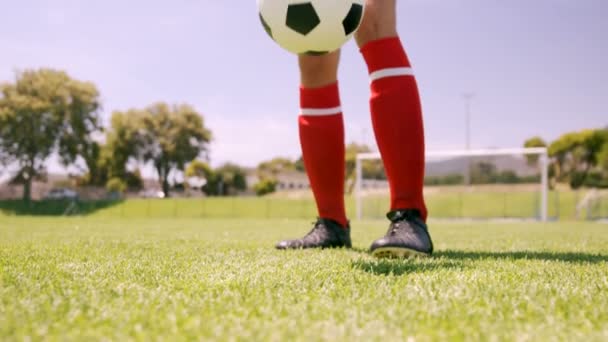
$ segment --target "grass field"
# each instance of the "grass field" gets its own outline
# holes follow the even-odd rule
[[[2,217],[0,221],[0,340],[100,340],[321,340],[476,340],[567,340],[604,341],[608,339],[608,226],[594,223],[432,223],[431,228],[436,247],[435,257],[424,260],[376,260],[365,252],[371,241],[385,232],[385,221],[353,222],[353,250],[276,251],[272,247],[276,240],[308,232],[310,222],[301,220],[227,219],[46,218]]]

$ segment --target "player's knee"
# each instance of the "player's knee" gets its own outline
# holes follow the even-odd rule
[[[366,13],[366,19],[363,20],[359,28],[355,34],[355,38],[357,43],[360,47],[364,45],[368,42],[377,39],[378,33],[374,22]]]
[[[299,56],[299,62],[302,85],[306,87],[317,87],[326,85],[335,82],[337,79],[337,73],[339,58],[339,51],[325,55],[319,56],[313,56],[305,55]]]
[[[378,1],[368,0],[366,4],[365,12],[359,28],[355,34],[355,39],[360,47],[371,41],[397,35],[396,23],[395,2],[386,0]]]

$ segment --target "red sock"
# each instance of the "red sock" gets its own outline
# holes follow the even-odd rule
[[[390,187],[391,197],[391,210],[402,209],[418,209],[425,221],[427,217],[427,210],[424,202],[423,191],[425,156],[423,121],[419,94],[416,81],[411,69],[410,63],[398,37],[392,37],[369,42],[360,49],[367,64],[371,80],[371,94],[370,105],[375,136],[383,161]]]
[[[344,201],[345,161],[344,130],[343,118],[341,113],[338,83],[318,88],[300,88],[300,96],[301,114],[299,118],[299,132],[304,164],[310,182],[317,206],[319,217],[338,221],[344,228],[347,224]]]

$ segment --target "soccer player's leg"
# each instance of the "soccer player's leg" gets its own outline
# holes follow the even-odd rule
[[[433,248],[432,242],[426,226],[427,212],[423,196],[424,165],[425,161],[423,123],[419,93],[410,63],[397,33],[396,22],[396,0],[367,0],[365,12],[361,25],[355,37],[368,68],[371,80],[371,93],[370,106],[375,137],[382,157],[390,187],[391,200],[390,210],[387,216],[391,222],[387,234],[373,243],[371,247],[372,254],[381,257],[406,257],[420,255],[431,255]]]
[[[339,51],[319,56],[302,55],[298,57],[301,75],[300,98],[301,111],[298,120],[300,140],[304,164],[314,196],[318,211],[318,219],[313,228],[307,235],[300,239],[282,241],[277,244],[278,249],[318,248],[335,247],[351,247],[350,230],[349,223],[346,216],[344,202],[345,158],[344,135],[344,127],[337,80],[337,75],[339,60]]]

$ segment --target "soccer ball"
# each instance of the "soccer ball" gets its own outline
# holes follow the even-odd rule
[[[296,54],[303,54],[320,55],[337,50],[349,40],[360,25],[364,10],[364,0],[312,0],[308,1],[296,0],[257,0],[260,19],[265,30],[276,43],[285,49]]]

